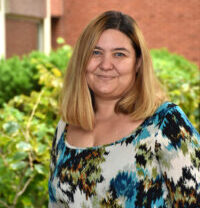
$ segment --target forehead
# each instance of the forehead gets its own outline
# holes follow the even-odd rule
[[[101,35],[100,36],[99,40],[97,42],[96,46],[104,47],[108,48],[111,47],[120,47],[133,48],[132,45],[130,38],[126,35],[118,30],[114,29],[108,29],[104,31],[103,31]]]

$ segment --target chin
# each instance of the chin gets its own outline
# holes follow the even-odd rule
[[[94,94],[98,97],[104,98],[107,99],[120,99],[123,95],[123,93],[116,93],[112,91],[97,91],[99,92],[94,92]]]

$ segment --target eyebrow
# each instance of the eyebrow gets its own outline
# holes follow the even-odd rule
[[[115,48],[111,50],[114,51],[125,51],[129,53],[131,52],[127,49],[122,47],[118,47],[120,48]],[[95,49],[101,50],[105,50],[104,49],[98,46],[95,46]]]

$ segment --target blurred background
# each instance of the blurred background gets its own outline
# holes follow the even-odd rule
[[[45,39],[48,39],[49,43],[49,47],[54,49],[58,47],[58,45],[56,41],[58,37],[63,37],[66,41],[66,43],[73,46],[82,30],[87,25],[90,20],[106,10],[119,10],[132,16],[138,23],[144,34],[146,40],[150,48],[158,48],[165,47],[169,49],[169,51],[180,54],[199,65],[200,63],[200,40],[199,36],[200,32],[200,4],[199,0],[190,0],[192,1],[182,0],[179,1],[173,0],[168,1],[164,0],[124,0],[126,1],[116,0],[103,1],[93,0],[84,1],[78,0],[49,0],[49,7],[46,0],[3,0],[6,4],[4,13],[5,13],[5,53],[7,58],[8,58],[14,55],[22,55],[30,52],[33,50],[46,50]],[[43,37],[45,30],[45,25],[48,33]],[[49,23],[45,22],[46,18]],[[3,29],[2,27],[1,33],[3,33]]]
[[[106,10],[118,10],[128,14],[135,19],[142,31],[150,50],[155,71],[172,101],[181,107],[197,130],[200,130],[200,75],[199,71],[200,59],[200,0],[194,0],[122,0],[87,0],[83,1],[79,0],[0,0],[0,208],[43,208],[48,206],[48,184],[50,151],[52,140],[59,117],[58,110],[58,98],[62,84],[63,76],[72,53],[74,44],[81,32],[90,20]]]

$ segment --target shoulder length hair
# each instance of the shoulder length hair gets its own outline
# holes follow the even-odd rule
[[[157,79],[154,74],[150,55],[142,34],[137,24],[130,16],[117,11],[107,11],[91,21],[82,32],[75,46],[71,59],[70,59],[64,80],[64,84],[60,101],[60,110],[63,121],[67,122],[72,125],[79,126],[83,129],[88,130],[92,130],[94,127],[95,114],[94,97],[92,92],[88,86],[85,75],[86,68],[96,44],[102,32],[108,29],[115,29],[123,33],[131,40],[136,56],[136,64],[139,64],[135,82],[131,90],[116,103],[115,110],[116,113],[120,113],[129,114],[133,120],[137,120],[144,119],[152,115],[160,104],[164,102],[167,98]]]

